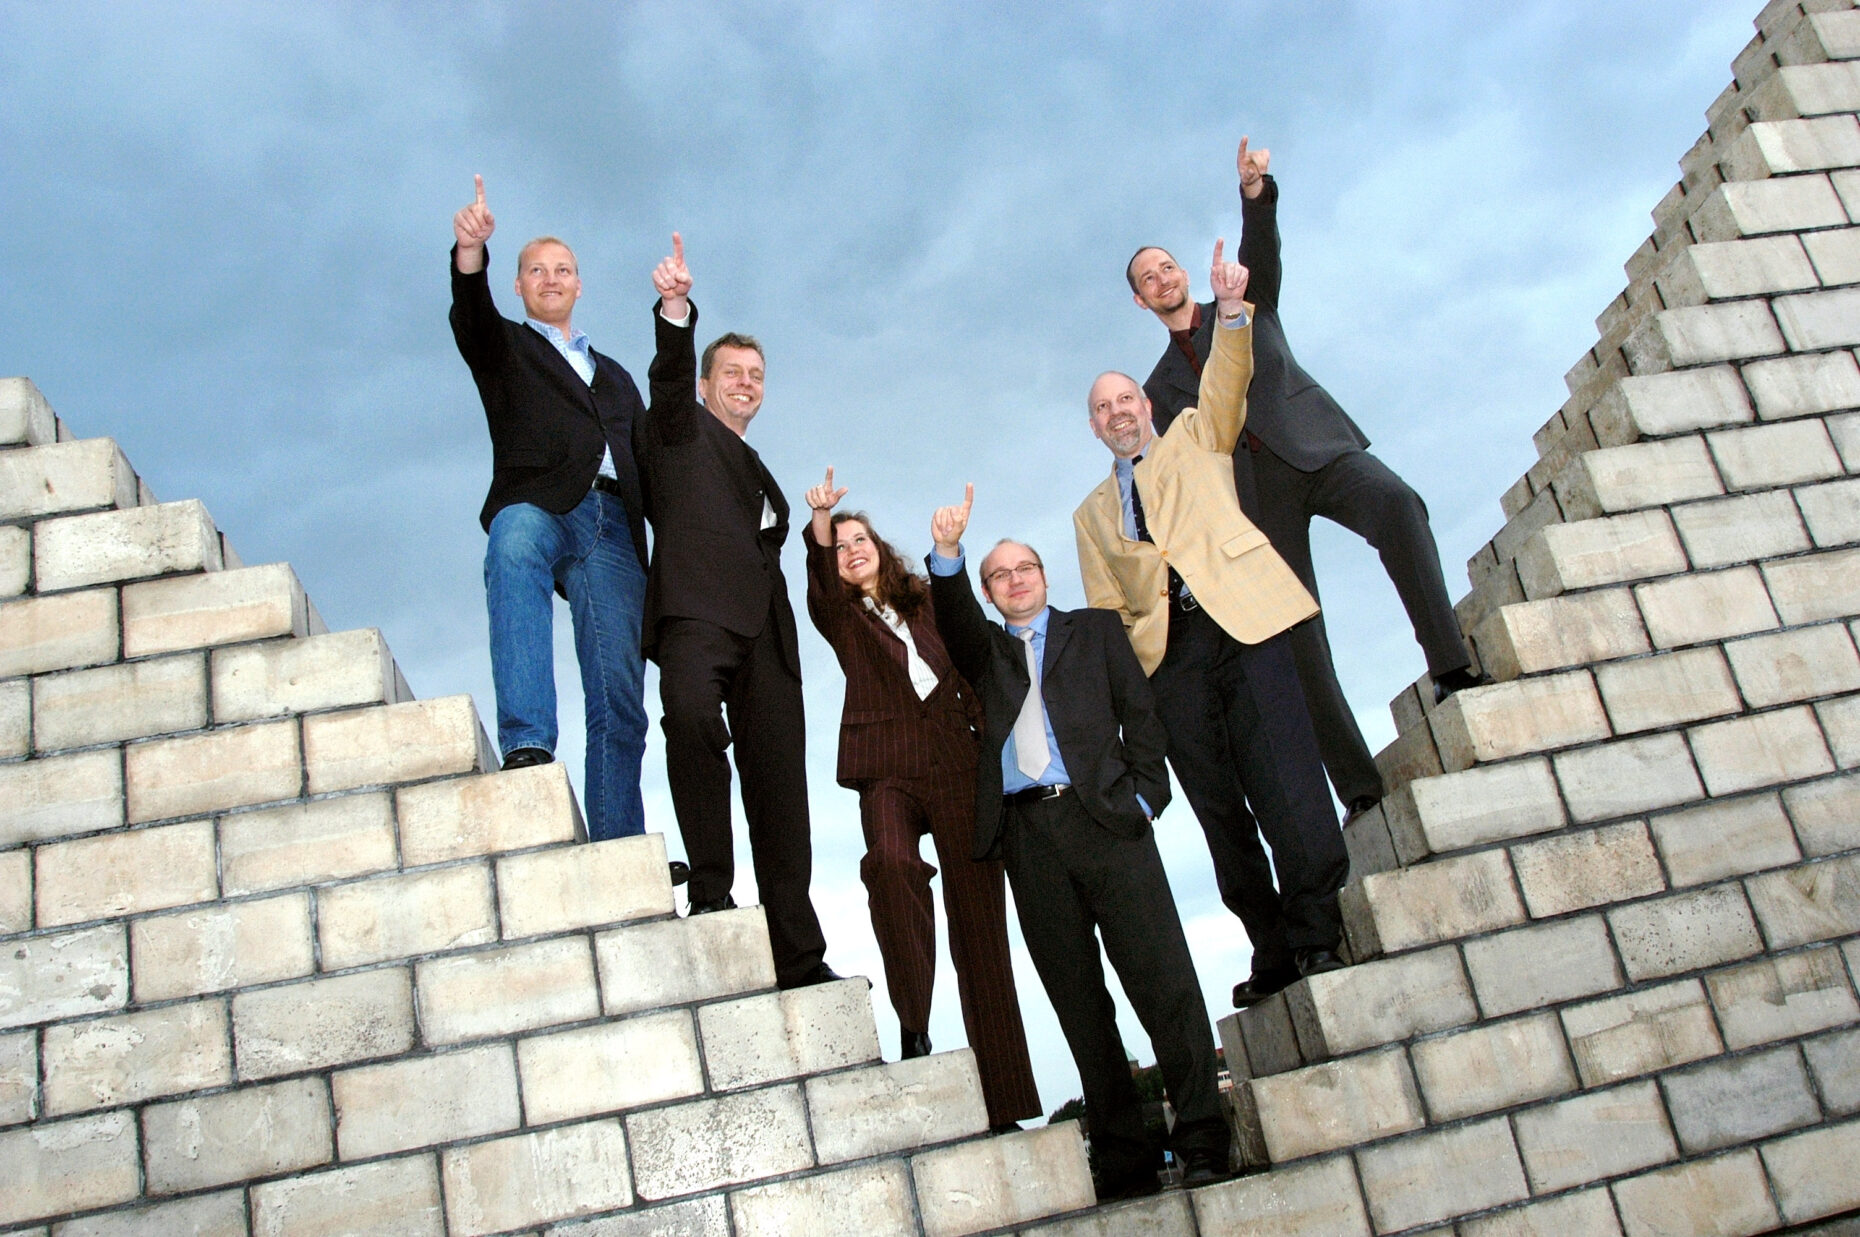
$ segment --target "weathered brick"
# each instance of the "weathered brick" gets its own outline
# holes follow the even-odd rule
[[[39,591],[48,592],[178,573],[220,570],[222,561],[217,533],[203,505],[194,499],[178,502],[44,520],[34,526],[34,574]]]
[[[1803,1049],[1817,1091],[1827,1112],[1833,1115],[1850,1115],[1860,1110],[1860,1030],[1850,1030],[1804,1042]]]
[[[255,719],[355,705],[395,702],[395,675],[391,655],[378,629],[363,629],[297,639],[287,639],[215,650],[212,656],[212,688],[214,717],[221,722]]]
[[[828,1074],[807,1080],[804,1090],[819,1163],[829,1164],[887,1154],[982,1133],[989,1123],[981,1092],[979,1075],[972,1050],[966,1049]]]
[[[1852,637],[1841,624],[1827,624],[1732,642],[1724,647],[1744,696],[1754,708],[1860,689],[1860,657],[1856,656]]]
[[[600,1015],[593,962],[584,937],[568,937],[419,963],[416,975],[420,1027],[427,1043],[443,1044],[589,1019]]]
[[[487,864],[476,863],[411,873],[386,875],[322,889],[317,893],[318,929],[323,969],[334,970],[488,943],[497,938],[490,872]]]
[[[1560,507],[1566,520],[1579,520],[1723,494],[1724,488],[1703,437],[1693,436],[1597,449],[1578,456],[1561,474],[1555,484]]]
[[[633,1156],[635,1190],[641,1198],[657,1200],[797,1171],[814,1165],[800,1087],[782,1086],[654,1109],[626,1118],[626,1129]]]
[[[1860,228],[1849,228],[1808,234],[1802,237],[1804,247],[1822,284],[1829,287],[1860,282]]]
[[[1308,1063],[1300,1046],[1286,997],[1279,993],[1240,1010],[1217,1023],[1223,1044],[1227,1047],[1230,1070],[1244,1063],[1245,1069],[1233,1077],[1263,1077],[1297,1068]]]
[[[7,1188],[0,1191],[0,1224],[13,1224],[59,1214],[113,1205],[134,1199],[140,1191],[135,1117],[130,1112],[113,1112],[0,1133],[0,1163],[6,1166]]]
[[[1688,563],[1670,518],[1662,509],[1547,526],[1525,543],[1518,554],[1517,567],[1526,596],[1534,600],[1577,589],[1646,579],[1686,571]]]
[[[57,424],[54,412],[34,383],[26,377],[0,377],[0,444],[37,446],[55,442],[57,437]]]
[[[1795,235],[1777,235],[1744,240],[1697,243],[1679,250],[1655,280],[1664,304],[1669,308],[1701,305],[1711,301],[1816,288],[1820,284],[1816,272]]]
[[[1483,1015],[1491,1017],[1537,1008],[1619,987],[1623,982],[1600,915],[1593,915],[1511,930],[1466,943],[1463,950]]]
[[[1794,496],[1812,538],[1818,548],[1831,548],[1860,541],[1860,478],[1798,488]]]
[[[712,1089],[722,1091],[878,1060],[880,1053],[868,984],[862,979],[849,980],[705,1005],[698,1009],[698,1022]]]
[[[690,1012],[674,1011],[605,1022],[596,1026],[521,1040],[517,1047],[526,1123],[536,1125],[627,1109],[698,1094],[704,1089],[704,1074]]]
[[[1845,618],[1860,612],[1860,548],[1817,553],[1779,562],[1764,564],[1762,568],[1771,596],[1784,623],[1792,625],[1832,618]]]
[[[1640,375],[1782,353],[1787,349],[1766,302],[1750,300],[1663,310],[1651,314],[1624,339],[1621,347],[1632,374]]]
[[[1623,962],[1632,982],[1727,963],[1762,951],[1762,944],[1749,908],[1738,885],[1731,884],[1690,891],[1611,910],[1608,918]]]
[[[1810,352],[1828,348],[1860,344],[1860,329],[1855,326],[1856,315],[1860,315],[1860,289],[1844,288],[1777,297],[1772,303],[1776,321],[1792,352]]]
[[[211,821],[197,821],[173,826],[112,833],[39,847],[36,860],[37,921],[40,926],[57,926],[214,900],[218,892]]]
[[[1464,1221],[1459,1224],[1460,1237],[1568,1237],[1572,1234],[1581,1234],[1585,1237],[1621,1237],[1621,1232],[1608,1190],[1603,1186]]]
[[[302,802],[225,816],[219,820],[219,849],[225,889],[228,895],[266,891],[363,875],[395,867],[395,838],[390,799],[385,793],[369,793]]]
[[[505,1131],[519,1125],[519,1107],[514,1055],[508,1044],[490,1044],[461,1051],[413,1057],[385,1064],[361,1066],[336,1072],[330,1080],[336,1111],[337,1140],[344,1160],[358,1159]]]
[[[227,1040],[224,1004],[214,1000],[47,1028],[44,1041],[45,1105],[48,1114],[61,1115],[225,1085],[232,1081],[232,1062]]]
[[[1724,1048],[1701,982],[1690,979],[1639,990],[1562,1010],[1561,1017],[1582,1084],[1591,1087],[1616,1082],[1719,1054]]]
[[[14,597],[25,592],[31,578],[31,544],[28,529],[18,526],[0,526],[0,598]]]
[[[136,478],[121,450],[111,438],[98,438],[0,452],[0,518],[35,518],[101,508],[136,506]]]
[[[1378,771],[1386,786],[1398,786],[1415,779],[1440,774],[1442,769],[1431,731],[1426,726],[1400,733],[1383,749],[1374,755]]]
[[[1369,1237],[1371,1232],[1350,1155],[1339,1155],[1192,1191],[1191,1197],[1201,1233],[1246,1233],[1253,1237]]]
[[[285,721],[211,731],[197,735],[132,744],[124,753],[129,821],[139,822],[203,814],[224,809],[296,797],[302,791],[303,777],[296,723]]]
[[[893,1160],[739,1191],[729,1197],[737,1231],[742,1237],[785,1237],[798,1233],[859,1233],[910,1232],[916,1229],[908,1170],[902,1161]]]
[[[68,673],[42,676],[32,680],[34,746],[40,753],[202,728],[208,721],[204,662],[197,656],[181,656],[105,666]]]
[[[1487,672],[1499,679],[1596,662],[1647,652],[1651,646],[1629,589],[1612,588],[1502,607],[1472,632]]]
[[[405,1053],[415,1045],[411,976],[405,968],[390,968],[240,993],[232,1001],[233,1035],[240,1079],[260,1079]]]
[[[1783,792],[1783,800],[1793,821],[1804,852],[1811,856],[1828,855],[1860,847],[1860,776],[1846,775],[1838,778],[1790,787]]]
[[[320,1078],[306,1078],[155,1105],[143,1110],[146,1170],[149,1194],[177,1193],[308,1168],[332,1160],[328,1095]]]
[[[414,865],[572,841],[583,835],[582,819],[562,763],[552,763],[508,772],[456,778],[396,789],[395,793],[402,850],[407,864]]]
[[[135,584],[123,588],[123,655],[131,657],[273,637],[308,634],[308,604],[301,584],[288,564],[269,565]]]
[[[1392,870],[1400,864],[1381,803],[1367,810],[1355,813],[1343,823],[1342,832],[1351,874],[1361,875]]]
[[[98,1013],[122,1008],[128,1000],[129,958],[121,925],[108,925],[53,935],[45,935],[16,940],[0,950],[0,1030]]]
[[[1702,798],[1705,794],[1682,736],[1669,733],[1616,741],[1594,747],[1556,754],[1552,763],[1572,819],[1580,822],[1595,821],[1668,807]]]
[[[1008,1225],[1092,1205],[1094,1196],[1076,1123],[1063,1123],[1018,1133],[966,1143],[917,1156],[912,1160],[912,1173],[925,1237],[950,1237]]]
[[[1860,411],[1826,418],[1825,424],[1847,470],[1851,473],[1860,471]]]
[[[1772,950],[1860,933],[1860,856],[1847,855],[1753,876],[1746,883],[1751,900]]]
[[[1666,887],[1646,824],[1637,821],[1569,834],[1512,848],[1511,856],[1531,918],[1547,918],[1595,906],[1630,900],[1661,891]]]
[[[1456,950],[1449,946],[1375,961],[1311,977],[1287,990],[1287,1002],[1305,1058],[1319,1060],[1473,1022],[1479,1015]]]
[[[0,678],[115,662],[119,647],[116,590],[98,589],[56,596],[19,598],[0,604]]]
[[[1480,1026],[1443,1036],[1417,1041],[1411,1049],[1415,1077],[1426,1100],[1430,1122],[1446,1122],[1558,1095],[1577,1089],[1577,1080],[1555,1015],[1547,1013]]]
[[[350,1237],[355,1234],[392,1234],[396,1237],[445,1237],[437,1170],[432,1155],[422,1155],[336,1169],[262,1184],[252,1187],[253,1237]]]
[[[775,978],[765,919],[759,907],[609,930],[596,936],[595,945],[605,1012],[610,1015],[741,994],[774,986]]]
[[[1747,1149],[1709,1159],[1694,1161],[1618,1182],[1613,1187],[1627,1235],[1639,1237],[1676,1233],[1733,1237],[1770,1231],[1780,1223],[1756,1149]]]
[[[1672,517],[1695,568],[1706,569],[1808,550],[1810,542],[1792,497],[1784,490],[1697,503],[1673,509]]]
[[[1615,733],[1627,734],[1736,713],[1744,707],[1722,653],[1715,646],[1684,650],[1596,667],[1596,683]]]
[[[1728,489],[1736,490],[1795,484],[1841,476],[1844,470],[1822,421],[1810,418],[1716,432],[1706,436]]]
[[[175,1201],[108,1213],[60,1223],[56,1231],[59,1237],[247,1237],[246,1211],[243,1191],[235,1189]]]
[[[38,1117],[38,1093],[39,1063],[36,1035],[30,1031],[0,1035],[0,1126],[23,1123]]]
[[[509,939],[668,914],[674,910],[663,835],[650,834],[500,859],[497,863],[497,886],[502,935]]]
[[[1752,362],[1742,367],[1742,376],[1755,402],[1757,414],[1766,421],[1801,416],[1819,415],[1838,410],[1860,407],[1860,368],[1851,352],[1840,351]]]
[[[1510,867],[1502,850],[1491,850],[1370,876],[1346,886],[1341,895],[1345,924],[1358,959],[1446,941],[1523,922],[1525,913],[1512,882]]]
[[[1670,648],[1772,629],[1780,625],[1761,575],[1755,567],[1741,567],[1726,571],[1697,574],[1635,587],[1634,592],[1653,642],[1657,648]]]
[[[312,971],[313,957],[308,896],[297,894],[154,916],[134,921],[130,930],[136,1000],[148,1002],[226,990],[307,975]]]
[[[1529,1193],[1509,1127],[1500,1118],[1394,1141],[1359,1153],[1358,1160],[1372,1220],[1381,1233],[1444,1220],[1461,1213],[1485,1209],[1528,1197]]]
[[[113,749],[0,765],[0,800],[8,804],[7,812],[0,818],[0,845],[37,841],[120,826],[124,819],[121,755]]]
[[[1798,1223],[1846,1212],[1860,1206],[1860,1174],[1854,1173],[1852,1165],[1860,1159],[1860,1121],[1850,1121],[1775,1140],[1759,1148],[1786,1222]]]
[[[1809,1034],[1860,1020],[1860,1005],[1855,1002],[1838,949],[1826,948],[1778,957],[1768,957],[1707,976],[1706,983],[1728,1046],[1733,1050]]]
[[[1774,793],[1733,800],[1714,802],[1652,818],[1650,826],[1674,887],[1695,885],[1795,862],[1801,858],[1791,826]]]
[[[1707,790],[1715,796],[1832,773],[1835,767],[1812,709],[1799,706],[1698,726],[1687,732],[1693,753]]]
[[[552,1226],[548,1237],[731,1237],[730,1216],[725,1194],[714,1194],[705,1197],[655,1207],[640,1207],[601,1218]]]
[[[8,852],[0,852],[0,935],[28,931],[33,923],[32,853],[24,848]]]
[[[1677,1159],[1678,1152],[1654,1083],[1649,1081],[1591,1093],[1519,1113],[1514,1119],[1518,1145],[1533,1192],[1546,1193]]]
[[[1720,184],[1693,215],[1691,224],[1695,237],[1702,242],[1723,241],[1766,234],[1847,225],[1848,216],[1827,177],[1821,174]]]
[[[625,1135],[618,1120],[606,1120],[518,1135],[445,1151],[441,1156],[449,1232],[460,1237],[471,1237],[628,1206],[632,1200]]]
[[[1588,670],[1461,690],[1435,709],[1431,721],[1443,765],[1449,771],[1459,771],[1477,764],[1594,740],[1609,735],[1608,723]]]
[[[1815,703],[1814,710],[1836,764],[1843,770],[1860,766],[1860,694]]]
[[[310,716],[304,719],[304,757],[309,789],[312,794],[372,785],[406,782],[482,769],[482,733],[470,695],[455,696]]]
[[[1662,1082],[1679,1142],[1690,1155],[1759,1139],[1819,1121],[1820,1111],[1809,1089],[1801,1059],[1792,1045],[1758,1054],[1726,1058],[1664,1076]]]
[[[1711,368],[1623,378],[1609,388],[1591,411],[1589,417],[1601,447],[1623,446],[1645,437],[1661,437],[1752,420],[1751,404],[1736,369],[1726,365]]]
[[[1512,762],[1414,781],[1384,800],[1385,814],[1397,852],[1404,862],[1414,862],[1423,856],[1560,828],[1567,822],[1548,761],[1537,759]]]
[[[19,679],[0,683],[0,759],[26,756],[31,746],[31,680]]]

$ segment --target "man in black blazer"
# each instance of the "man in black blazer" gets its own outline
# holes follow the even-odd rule
[[[1288,346],[1278,312],[1282,276],[1274,178],[1268,175],[1269,151],[1250,151],[1243,137],[1236,162],[1241,182],[1243,226],[1239,262],[1250,270],[1249,299],[1254,303],[1254,375],[1249,389],[1245,441],[1234,453],[1236,487],[1242,505],[1314,597],[1318,594],[1309,545],[1309,520],[1319,514],[1359,534],[1377,550],[1411,620],[1439,698],[1482,681],[1474,675],[1445,584],[1425,504],[1407,484],[1368,450],[1369,440],[1326,391],[1299,366]],[[1143,387],[1153,406],[1156,431],[1162,434],[1181,410],[1194,404],[1214,322],[1212,307],[1191,300],[1187,275],[1161,247],[1144,247],[1133,256],[1125,272],[1136,303],[1161,319],[1172,338]],[[1375,805],[1385,788],[1337,680],[1322,614],[1290,629],[1292,649],[1324,762],[1339,799],[1354,813]]]
[[[632,445],[635,421],[645,411],[635,383],[624,367],[592,349],[570,320],[581,286],[574,254],[554,237],[539,238],[522,247],[516,283],[527,321],[514,323],[498,314],[489,289],[486,244],[495,227],[477,176],[475,201],[455,214],[450,326],[480,393],[492,441],[494,477],[480,517],[489,537],[484,567],[499,741],[506,769],[550,762],[557,740],[552,631],[554,593],[559,590],[569,602],[585,699],[587,826],[593,840],[644,832],[640,776],[646,731],[640,639],[647,561],[643,494]]]
[[[940,508],[933,519],[934,552],[928,559],[937,624],[955,666],[980,694],[986,721],[976,792],[975,858],[1004,862],[1025,940],[1079,1070],[1090,1127],[1100,1201],[1157,1192],[1159,1154],[1148,1138],[1104,976],[1095,929],[1153,1045],[1177,1120],[1170,1140],[1192,1186],[1226,1178],[1230,1136],[1219,1101],[1212,1033],[1198,979],[1149,823],[1171,797],[1164,759],[1167,740],[1145,675],[1116,613],[1093,609],[1062,611],[1048,607],[1043,566],[1032,548],[1008,540],[997,545],[980,565],[984,592],[1007,626],[987,622],[968,582],[961,543],[972,505],[972,486],[961,506]]]
[[[825,942],[810,898],[811,838],[804,763],[805,726],[796,628],[779,559],[789,528],[789,507],[778,485],[744,435],[763,402],[764,360],[759,343],[745,335],[725,334],[705,349],[701,375],[693,342],[697,315],[680,236],[673,234],[674,253],[654,270],[656,354],[649,370],[651,406],[638,425],[636,440],[655,542],[646,595],[645,651],[659,667],[669,786],[689,861],[691,914],[733,908],[734,859],[727,750],[733,743],[750,846],[780,987],[790,988],[839,979],[823,961]]]

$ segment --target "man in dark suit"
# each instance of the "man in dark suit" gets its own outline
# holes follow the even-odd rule
[[[1318,594],[1309,545],[1309,521],[1319,514],[1359,534],[1377,550],[1410,618],[1439,698],[1477,683],[1445,585],[1425,505],[1411,487],[1366,449],[1370,441],[1325,390],[1298,365],[1289,348],[1278,313],[1282,273],[1276,213],[1277,187],[1267,172],[1269,151],[1250,151],[1243,137],[1236,162],[1241,183],[1243,231],[1238,261],[1252,272],[1248,296],[1254,306],[1254,375],[1247,393],[1247,433],[1234,455],[1235,484],[1243,507],[1315,598]],[[1161,247],[1144,247],[1128,263],[1127,276],[1136,304],[1154,313],[1171,333],[1170,343],[1144,385],[1160,434],[1195,398],[1214,323],[1212,307],[1191,300],[1187,275]],[[1321,613],[1290,630],[1292,649],[1326,768],[1339,799],[1354,813],[1373,806],[1385,793],[1382,781],[1339,685]]]
[[[1154,1047],[1176,1120],[1171,1140],[1192,1186],[1227,1177],[1229,1131],[1221,1112],[1211,1029],[1196,974],[1150,824],[1171,796],[1164,761],[1166,739],[1147,680],[1117,616],[1108,611],[1051,609],[1039,556],[1028,546],[1004,540],[981,562],[982,589],[1007,626],[988,623],[970,587],[961,545],[972,503],[972,486],[962,505],[938,509],[932,527],[931,589],[938,625],[957,670],[980,692],[985,715],[984,748],[977,772],[975,858],[1001,858],[1013,888],[1023,935],[1081,1075],[1101,1201],[1156,1192],[1159,1155],[1147,1135],[1104,976],[1095,929]]]
[[[747,336],[726,334],[704,349],[701,376],[693,341],[697,315],[680,236],[673,234],[674,252],[654,269],[656,353],[648,373],[652,405],[639,423],[636,439],[655,542],[646,592],[645,651],[659,666],[669,786],[689,861],[691,914],[733,908],[734,857],[727,750],[733,743],[750,846],[780,987],[791,988],[839,979],[823,961],[825,941],[810,898],[811,838],[804,763],[805,726],[796,627],[779,556],[789,529],[789,506],[771,474],[744,436],[763,399],[764,360],[759,343]]]
[[[550,762],[557,740],[552,641],[553,593],[559,590],[569,602],[586,705],[587,831],[596,840],[644,832],[640,779],[646,726],[640,641],[647,561],[643,495],[632,446],[635,421],[645,409],[628,371],[592,348],[570,320],[581,286],[574,254],[554,237],[538,238],[520,250],[516,285],[527,319],[516,323],[498,315],[488,284],[486,243],[496,224],[485,202],[482,178],[476,176],[476,200],[455,214],[450,324],[481,395],[493,446],[493,480],[480,517],[489,537],[484,565],[499,743],[506,770]]]

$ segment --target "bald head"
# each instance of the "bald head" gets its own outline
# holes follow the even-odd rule
[[[982,561],[981,572],[984,595],[1008,623],[1022,625],[1030,621],[1046,608],[1047,588],[1040,556],[1029,545],[1005,539],[998,543]]]
[[[1142,455],[1147,449],[1154,435],[1151,405],[1138,383],[1128,375],[1118,371],[1106,371],[1095,380],[1088,395],[1088,420],[1093,432],[1119,459],[1130,459]]]

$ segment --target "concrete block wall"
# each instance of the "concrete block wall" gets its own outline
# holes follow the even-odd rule
[[[198,502],[157,503],[110,439],[72,440],[30,381],[0,379],[0,1231],[10,1234],[716,1234],[1000,1232],[1093,1203],[1083,1144],[1074,1122],[991,1139],[973,1057],[967,1050],[884,1064],[865,980],[778,993],[760,907],[679,919],[659,835],[590,844],[562,765],[500,773],[470,698],[414,699],[378,631],[327,632],[288,565],[241,566]]]

